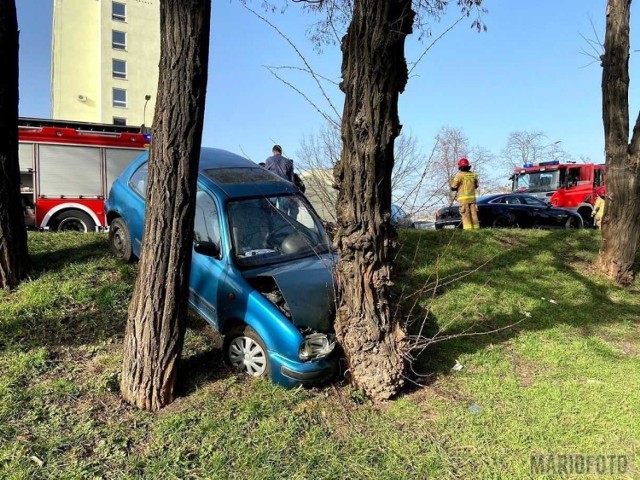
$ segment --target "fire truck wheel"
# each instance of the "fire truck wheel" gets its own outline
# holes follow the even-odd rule
[[[60,232],[71,231],[86,233],[95,231],[96,224],[88,214],[79,210],[67,210],[55,216],[53,222],[53,230]]]
[[[118,260],[126,263],[131,261],[134,257],[131,244],[131,237],[125,222],[120,218],[116,218],[111,223],[109,231],[109,237],[108,237],[110,248]]]
[[[588,209],[584,208],[586,209],[579,209],[578,212],[582,218],[583,222],[583,226],[586,228],[593,228],[594,224],[594,220],[591,214],[592,212],[593,211]]]

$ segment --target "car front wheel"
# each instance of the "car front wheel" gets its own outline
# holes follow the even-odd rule
[[[513,218],[504,215],[500,215],[494,219],[492,226],[495,228],[517,228],[518,225]]]
[[[578,229],[582,227],[580,219],[574,217],[569,217],[566,222],[565,224],[565,228],[568,229]]]
[[[250,326],[244,325],[233,329],[224,337],[223,350],[226,363],[236,370],[247,374],[254,377],[262,377],[270,375],[270,364],[266,346],[258,334]]]

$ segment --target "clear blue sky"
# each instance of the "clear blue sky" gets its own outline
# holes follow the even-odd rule
[[[603,162],[603,130],[601,116],[600,65],[581,53],[590,48],[580,34],[593,38],[591,18],[599,36],[603,37],[605,0],[541,0],[536,2],[484,0],[489,12],[484,18],[489,32],[477,33],[464,21],[437,44],[415,70],[401,99],[400,114],[403,126],[417,137],[423,150],[431,149],[434,136],[443,125],[462,128],[473,143],[497,153],[504,147],[508,134],[515,130],[540,130],[546,133],[550,142],[561,140],[564,149],[574,155],[586,155],[596,162]],[[273,142],[282,144],[286,153],[293,157],[303,136],[319,130],[324,120],[304,99],[269,73],[262,65],[303,66],[292,48],[268,26],[244,9],[239,1],[213,0],[208,94],[205,116],[204,145],[215,146],[246,154],[256,162],[269,155]],[[51,0],[16,0],[21,36],[20,115],[48,118],[50,114],[50,72]],[[293,4],[284,14],[276,13],[267,16],[298,45],[317,72],[337,81],[340,77],[340,53],[338,47],[328,48],[321,54],[315,53],[304,32],[315,19]],[[328,108],[314,84],[302,75],[284,72],[287,78],[323,108]],[[640,105],[638,98],[640,75],[633,77],[635,52],[631,67],[632,76],[631,105],[633,120]],[[407,58],[414,62],[430,40],[420,43],[416,35],[407,42]],[[453,6],[451,15],[432,28],[435,37],[457,16]],[[337,87],[328,85],[329,92],[340,113],[343,99]]]

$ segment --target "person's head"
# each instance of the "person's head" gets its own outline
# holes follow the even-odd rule
[[[604,198],[605,198],[605,188],[603,187],[599,187],[596,189],[596,193],[599,197]]]
[[[458,164],[459,170],[465,172],[470,170],[471,169],[471,165],[468,160],[469,159],[462,157],[458,162]]]
[[[273,155],[278,155],[282,154],[282,147],[279,145],[277,144],[272,147],[272,151]]]
[[[260,162],[257,164],[261,167],[265,167],[266,165],[266,163],[264,162]]]

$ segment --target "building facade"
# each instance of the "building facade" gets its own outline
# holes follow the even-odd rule
[[[53,119],[133,125],[152,125],[158,81],[158,66],[160,54],[160,23],[159,0],[54,0],[53,5],[51,98]]]

